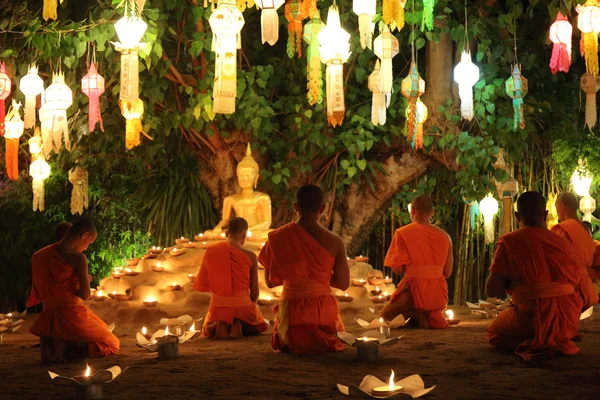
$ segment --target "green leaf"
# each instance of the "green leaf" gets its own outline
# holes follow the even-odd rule
[[[357,166],[361,169],[359,170],[363,171],[365,170],[367,165],[367,161],[364,159],[362,159],[357,161]]]
[[[357,171],[356,167],[349,167],[347,170],[348,176],[351,178],[355,176]]]
[[[350,164],[350,162],[349,161],[344,159],[345,160],[341,160],[340,164],[343,169],[348,169],[348,168]]]
[[[272,180],[274,184],[279,184],[281,182],[282,178],[280,174],[274,174],[273,176],[272,174],[271,180]]]

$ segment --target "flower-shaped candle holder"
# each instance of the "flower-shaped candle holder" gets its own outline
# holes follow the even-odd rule
[[[361,337],[356,337],[346,332],[338,332],[337,335],[343,342],[357,349],[357,354],[356,358],[361,361],[378,361],[380,358],[380,352],[379,350],[381,346],[388,346],[397,343],[401,337],[388,338],[376,330],[366,331]]]
[[[367,280],[365,279],[352,279],[352,284],[355,286],[363,287],[367,284]]]
[[[177,239],[176,240],[176,244],[181,244],[190,242],[191,241],[187,238],[182,236],[183,237],[181,237]]]
[[[176,247],[169,251],[169,254],[174,257],[180,256],[181,255],[185,253],[185,249],[181,248],[178,248]]]
[[[348,295],[348,293],[344,293],[342,294],[336,296],[336,297],[339,302],[351,302],[353,299],[353,297]]]
[[[179,356],[179,344],[182,344],[198,336],[199,332],[195,330],[189,330],[179,337],[170,333],[168,326],[166,330],[159,330],[153,334],[149,341],[143,334],[139,332],[136,334],[137,346],[146,349],[151,352],[158,352],[158,359],[167,360],[173,359]]]
[[[195,243],[190,241],[191,242],[184,243],[181,245],[185,248],[196,248],[196,244]]]
[[[144,260],[151,259],[156,259],[158,255],[153,253],[146,253],[143,257]]]
[[[181,289],[181,285],[180,285],[176,283],[172,283],[172,284],[168,286],[164,289],[165,293],[167,291],[179,291]]]
[[[386,284],[393,283],[393,279],[388,276],[387,275],[384,279],[384,283]]]
[[[356,319],[356,321],[363,329],[378,330],[382,334],[388,338],[392,336],[391,333],[391,329],[396,329],[404,327],[408,322],[411,318],[405,319],[402,313],[395,318],[391,321],[387,322],[382,318],[378,318],[374,319],[370,322],[360,319]]]
[[[157,300],[150,296],[144,300],[143,301],[144,306],[148,307],[152,307],[157,305]]]
[[[204,317],[196,320],[191,316],[186,314],[180,316],[176,318],[163,318],[159,320],[160,325],[165,326],[170,332],[178,337],[184,335],[186,331],[196,331],[195,327],[200,324]]]
[[[107,297],[104,292],[103,290],[96,290],[92,296],[91,297],[92,300],[95,301],[103,301],[107,299]]]
[[[384,296],[380,294],[381,295],[375,296],[372,299],[373,303],[380,304],[385,302],[386,300],[386,296]]]
[[[0,314],[0,334],[8,334],[13,333],[20,329],[24,320],[23,318],[27,315],[27,309],[23,313],[17,312],[13,312],[6,314]]]
[[[164,267],[162,266],[160,262],[156,263],[158,264],[152,266],[152,270],[155,272],[162,272],[164,271]]]
[[[197,242],[201,242],[205,240],[205,237],[203,233],[199,233],[199,234],[194,236],[194,240]]]
[[[369,260],[369,258],[365,256],[361,255],[357,256],[355,258],[356,263],[357,262],[362,262],[367,263]]]
[[[124,275],[127,276],[136,276],[140,273],[139,272],[131,270],[130,268],[125,268],[124,271]]]
[[[152,254],[157,255],[161,254],[163,250],[162,249],[160,246],[151,246],[153,247],[149,248],[148,253]]]
[[[372,285],[376,285],[376,286],[384,284],[384,279],[383,277],[375,276],[372,276],[368,277],[368,283]]]
[[[130,259],[126,261],[127,266],[137,266],[140,260],[139,256],[138,258],[136,258]]]
[[[62,376],[48,370],[48,372],[53,384],[60,387],[74,387],[76,395],[74,396],[79,400],[103,399],[103,385],[113,381],[123,372],[119,366],[114,366],[110,368],[99,370],[92,375],[88,366],[85,375],[72,377]]]
[[[345,386],[338,384],[337,386],[340,392],[348,396],[365,399],[381,399],[383,398],[392,400],[401,399],[415,399],[425,395],[432,391],[435,387],[426,388],[422,379],[419,375],[412,375],[399,381],[394,382],[393,377],[391,382],[384,382],[377,378],[371,375],[366,375],[358,386],[354,385]]]
[[[461,320],[459,318],[455,318],[454,316],[454,312],[451,310],[446,310],[445,313],[447,317],[446,320],[447,321],[449,325],[457,325],[459,324]]]

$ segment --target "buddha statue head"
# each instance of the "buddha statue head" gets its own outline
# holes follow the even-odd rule
[[[248,143],[245,157],[238,163],[236,171],[236,176],[237,174],[239,186],[243,189],[252,189],[256,187],[258,180],[260,169],[258,164],[252,156],[252,153],[250,143]]]

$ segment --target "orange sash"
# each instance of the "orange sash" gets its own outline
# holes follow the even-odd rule
[[[551,282],[553,283],[541,283],[521,285],[514,287],[512,291],[513,295],[512,302],[517,305],[522,305],[527,302],[538,299],[556,297],[573,293],[576,291],[572,283]]]
[[[407,268],[405,274],[405,278],[423,278],[427,279],[443,277],[443,270],[444,266],[432,265],[420,265],[417,267],[411,268]]]
[[[72,294],[66,294],[68,295],[54,297],[43,300],[43,310],[51,310],[59,308],[66,308],[75,307],[83,305],[83,300],[79,296]]]
[[[282,300],[292,300],[331,295],[331,289],[329,285],[322,282],[308,280],[288,281],[283,280],[283,285]]]
[[[220,296],[213,292],[212,295],[211,302],[212,306],[217,307],[243,307],[250,306],[253,304],[248,293],[242,292],[235,295],[229,296]]]

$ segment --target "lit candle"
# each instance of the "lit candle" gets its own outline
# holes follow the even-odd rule
[[[147,307],[154,306],[157,304],[157,300],[155,300],[152,296],[148,296],[143,302],[143,304]]]
[[[190,328],[190,332],[196,332],[195,327],[195,321],[191,326]]]
[[[457,325],[460,323],[460,319],[454,317],[454,314],[452,310],[446,310],[445,313],[447,315],[447,319],[446,319],[449,325]]]
[[[247,232],[247,237],[250,238],[252,237],[252,233],[249,229]]]
[[[345,295],[343,296],[348,297],[348,294],[346,293],[343,294]]]
[[[142,330],[141,333],[145,336],[147,334],[147,330],[145,326],[143,328],[142,326]]]
[[[167,326],[165,330],[165,332],[164,336],[168,336],[169,334],[169,327]]]
[[[164,267],[162,267],[160,262],[159,262],[154,266],[152,267],[153,271],[157,272],[161,272],[164,271]]]
[[[220,236],[221,238],[225,238],[226,236],[226,234],[225,233],[221,233]]]
[[[448,310],[445,312],[448,317],[449,320],[452,320],[454,317],[453,312],[452,310]]]
[[[375,387],[372,391],[372,395],[381,397],[390,396],[397,393],[403,389],[403,387],[394,383],[394,379],[395,375],[394,371],[392,370],[389,382],[389,384],[385,386]]]
[[[272,300],[271,296],[266,296],[266,298],[264,298],[268,301],[271,301]]]
[[[386,276],[384,280],[384,281],[387,285],[387,283],[391,283],[393,282],[393,278],[392,280],[389,276]]]

